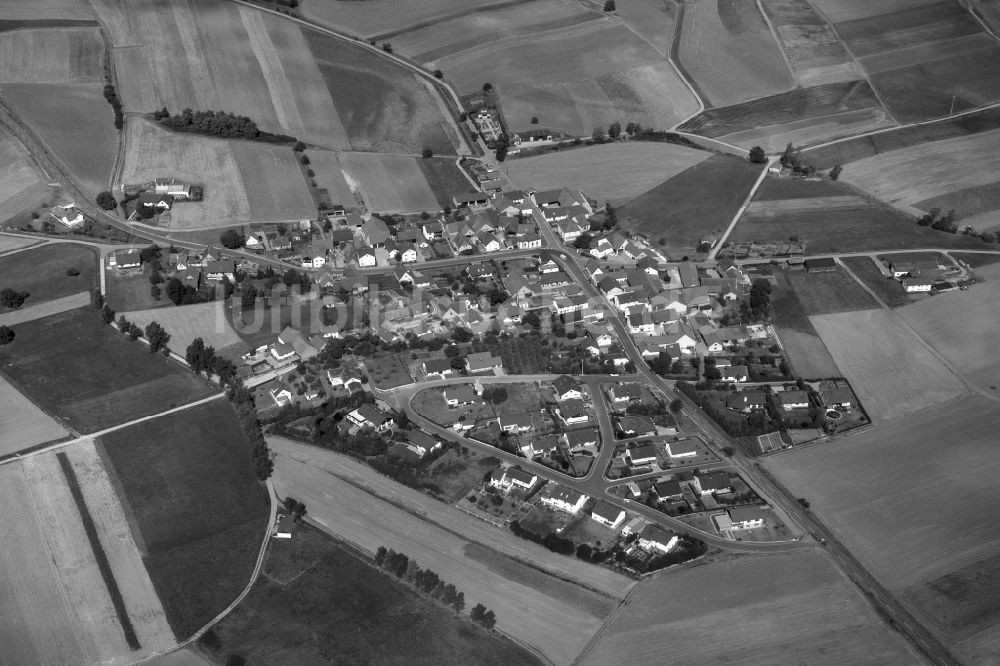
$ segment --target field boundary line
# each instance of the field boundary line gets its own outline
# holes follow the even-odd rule
[[[755,4],[758,10],[763,17],[774,40],[780,52],[792,79],[795,84],[794,88],[799,86],[798,80],[790,59],[787,54],[772,22],[763,8],[761,0],[755,0]]]
[[[973,18],[977,21],[985,32],[996,41],[1000,42],[1000,37],[985,20],[982,19],[976,6],[973,2],[965,0],[959,0],[958,4],[971,14]]]
[[[704,112],[707,108],[704,102],[703,95],[697,87],[696,82],[684,69],[680,57],[679,51],[686,6],[682,3],[673,4],[677,9],[673,34],[669,51],[665,56],[666,60],[672,67],[694,96],[698,104],[698,111],[674,125],[669,129],[674,130]]]
[[[449,12],[426,18],[402,28],[391,30],[384,33],[364,36],[367,41],[373,40],[379,41],[432,26],[438,23],[451,20],[478,13],[488,12],[528,3],[534,0],[502,0],[495,3],[478,6],[468,9]]]
[[[707,261],[714,261],[717,254],[723,247],[726,240],[749,207],[757,191],[764,181],[771,166],[777,158],[771,156],[763,167],[755,183],[750,190],[743,203],[736,212],[729,225],[710,251],[707,256]]]

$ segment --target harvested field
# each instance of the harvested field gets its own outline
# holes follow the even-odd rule
[[[369,554],[383,544],[416,559],[423,566],[447,573],[448,580],[465,593],[467,608],[480,602],[496,612],[498,628],[540,651],[556,663],[570,663],[601,624],[605,615],[594,616],[593,599],[613,606],[629,589],[633,582],[611,571],[549,552],[536,544],[516,538],[454,508],[393,482],[357,462],[333,452],[272,438],[269,445],[277,452],[275,478],[278,495],[290,495],[306,503],[312,518]],[[533,566],[540,576],[528,586],[483,562],[483,557],[470,558],[468,547],[497,551],[495,557],[507,556]],[[572,580],[589,587],[573,588],[590,600],[570,603],[563,589]],[[543,571],[557,572],[562,581],[545,575]]]
[[[731,0],[700,2],[685,6],[679,44],[679,58],[686,71],[695,81],[709,106],[724,106],[788,91],[796,85],[773,34],[756,4]]]
[[[452,205],[453,201],[452,197],[456,194],[476,191],[474,187],[462,170],[457,166],[454,159],[433,157],[426,159],[419,159],[417,163],[425,178],[428,185],[436,197],[440,208]]]
[[[951,292],[917,302],[898,311],[906,322],[975,385],[988,391],[1000,384],[1000,362],[995,353],[997,323],[1000,322],[1000,264],[976,269],[976,274],[985,281],[962,291]]]
[[[995,183],[1000,169],[1000,129],[984,133],[930,142],[856,161],[844,169],[840,178],[890,203],[909,205],[961,189]]]
[[[759,556],[727,556],[676,571],[670,571],[641,582],[622,613],[612,621],[582,659],[581,664],[658,663],[667,654],[678,663],[702,660],[708,663],[785,663],[836,664],[868,662],[889,663],[919,663],[921,659],[898,633],[890,629],[873,610],[868,602],[823,553],[814,550],[777,555]],[[733,640],[716,641],[718,628],[724,626]],[[685,604],[674,603],[683,597]]]
[[[29,29],[0,32],[0,83],[83,83],[100,84],[103,80],[102,58],[103,45],[97,28],[77,27],[79,28]]]
[[[890,421],[934,406],[964,394],[967,388],[959,378],[919,341],[893,311],[881,309],[813,316],[809,318],[840,369],[874,422]]]
[[[337,152],[329,151],[319,151],[309,150],[308,155],[310,162],[310,167],[316,174],[314,178],[318,187],[326,189],[331,203],[343,205],[349,207],[356,204],[355,196],[345,179],[343,170]]]
[[[237,167],[241,175],[254,221],[295,223],[303,219],[313,219],[317,210],[291,147],[270,145],[234,140],[232,147]]]
[[[197,304],[128,312],[123,313],[130,322],[138,323],[143,329],[151,321],[158,321],[171,335],[170,345],[182,355],[195,338],[202,338],[206,346],[211,346],[218,350],[230,345],[238,343],[240,339],[228,319],[222,302],[216,301]]]
[[[0,370],[17,387],[47,412],[77,432],[92,432],[196,400],[213,392],[212,385],[158,355],[151,355],[144,345],[127,341],[112,328],[101,323],[96,312],[87,307],[13,326],[16,336],[14,342],[0,349]]]
[[[766,126],[805,121],[814,118],[820,118],[822,123],[831,122],[828,117],[853,112],[880,108],[880,104],[868,83],[859,81],[850,81],[816,86],[770,96],[719,109],[709,109],[681,125],[680,129],[712,138],[716,138]]]
[[[960,220],[974,216],[982,216],[985,212],[988,218],[990,213],[1000,209],[1000,182],[993,183],[965,188],[946,194],[915,202],[914,206],[922,210],[931,210],[936,208],[942,211],[955,211],[955,217]],[[990,229],[993,225],[980,223],[972,225],[978,230]]]
[[[341,153],[340,161],[349,184],[358,188],[369,210],[380,213],[416,213],[440,209],[437,198],[428,184],[418,163],[419,158],[402,155],[381,155],[370,153]]]
[[[896,11],[881,6],[878,15],[842,21],[837,24],[837,32],[856,57],[863,57],[925,44],[940,42],[974,34],[983,34],[981,28],[969,12],[958,3],[945,0],[936,3],[917,6],[901,7]]]
[[[869,257],[864,256],[860,257],[846,257],[842,259],[843,263],[869,288],[884,302],[890,307],[898,307],[911,303],[911,299],[899,281],[883,273],[876,261]]]
[[[426,147],[438,154],[455,154],[468,152],[464,142],[452,122],[437,88],[416,77],[410,70],[363,47],[336,39],[308,29],[303,34],[348,137],[352,150],[418,154]],[[351,95],[342,93],[350,89]]]
[[[994,76],[1000,65],[1000,46],[993,46],[970,53],[962,53],[877,74],[871,77],[872,83],[885,101],[887,108],[900,123],[920,121],[965,111],[996,102],[1000,97],[1000,77]]]
[[[798,147],[839,139],[860,133],[896,125],[883,108],[878,107],[840,113],[832,115],[766,126],[757,129],[738,132],[720,137],[727,143],[750,148],[759,144],[767,153],[780,153],[789,142]]]
[[[512,131],[523,131],[532,127],[531,118],[538,117],[538,126],[576,136],[590,136],[595,127],[606,127],[613,121],[635,121],[646,127],[666,129],[697,110],[697,105],[689,90],[661,54],[621,24],[608,18],[546,33],[546,40],[533,35],[515,37],[491,43],[475,51],[438,59],[437,64],[461,92],[479,90],[486,77],[498,88],[505,118]]]
[[[666,143],[629,142],[598,145],[546,153],[541,155],[510,160],[507,166],[509,178],[520,187],[533,187],[537,189],[558,188],[564,186],[579,190],[601,201],[610,201],[616,205],[629,201],[665,181],[710,158],[712,153]]]
[[[926,62],[952,56],[973,53],[996,45],[996,41],[982,32],[959,37],[941,42],[934,42],[902,48],[861,58],[860,61],[868,73],[873,75],[891,71],[918,63]]]
[[[779,177],[767,175],[755,194],[754,203],[766,201],[778,201],[788,199],[798,199],[832,197],[836,197],[851,193],[849,189],[842,185],[826,179],[812,180],[801,178],[795,178]]]
[[[111,107],[104,98],[100,86],[92,84],[65,84],[55,85],[23,83],[3,85],[2,99],[45,144],[49,151],[67,166],[88,191],[95,194],[108,189],[108,182],[118,146],[118,133],[114,127]]]
[[[616,5],[615,15],[632,29],[636,31],[655,48],[664,53],[668,53],[671,48],[675,33],[675,21],[678,6],[669,0],[635,0]]]
[[[994,31],[1000,30],[1000,2],[997,0],[973,0],[972,3],[978,13]]]
[[[17,250],[41,243],[40,239],[0,234],[0,256],[11,252]]]
[[[23,250],[0,258],[0,287],[30,293],[24,307],[33,306],[48,301],[94,289],[98,284],[98,252],[90,246],[74,243],[51,243],[41,247]],[[74,269],[80,273],[74,276],[66,274],[69,269]]]
[[[517,36],[537,34],[568,27],[601,18],[601,14],[590,10],[580,4],[564,0],[536,0],[529,2],[508,3],[498,8],[465,13],[452,19],[421,25],[415,29],[393,35],[391,42],[394,50],[432,69],[437,68],[437,59],[480,48],[488,43]]]
[[[898,593],[934,624],[946,640],[956,641],[996,620],[996,580],[980,579],[978,586],[962,586],[977,569],[986,576],[1000,550],[1000,531],[990,518],[1000,499],[992,489],[1000,467],[1000,457],[995,455],[996,432],[1000,425],[1000,412],[989,398],[974,396],[914,414],[907,419],[881,425],[828,446],[807,448],[767,459],[764,464],[793,492],[809,499],[811,508],[886,585]],[[972,622],[963,626],[952,624],[964,617]],[[816,475],[818,469],[834,471],[825,475]]]
[[[428,0],[400,5],[392,0],[369,0],[363,5],[347,2],[334,2],[326,0],[305,0],[301,9],[305,17],[321,25],[347,31],[366,38],[406,31],[425,24],[437,23],[453,16],[458,16],[490,6],[507,4],[510,0],[464,0],[460,2],[453,0]]]
[[[171,229],[195,229],[212,226],[221,227],[241,224],[254,219],[231,141],[169,132],[146,120],[129,117],[125,131],[126,150],[121,179],[126,183],[146,182],[167,173],[182,180],[204,184],[204,201],[177,205],[171,212]],[[268,150],[268,146],[254,144],[254,148]]]
[[[31,165],[21,144],[4,130],[0,130],[0,223],[4,223],[18,214],[35,207],[45,200],[49,192],[41,176]]]
[[[803,162],[814,166],[819,169],[826,169],[838,164],[846,165],[851,162],[886,152],[897,150],[928,142],[976,134],[1000,128],[1000,109],[988,109],[983,111],[928,124],[891,130],[838,142],[834,144],[815,149],[805,149],[802,155]]]
[[[826,19],[834,23],[867,18],[899,11],[910,10],[915,8],[940,2],[940,0],[881,0],[877,3],[873,3],[868,0],[813,0],[813,3]]]
[[[834,271],[818,273],[811,273],[804,271],[788,272],[784,274],[807,316],[876,309],[881,306],[845,271],[839,267]]]
[[[842,376],[840,371],[826,347],[814,329],[808,332],[776,325],[776,331],[794,372],[805,379],[813,379]]]
[[[136,533],[152,581],[161,598],[171,627],[179,638],[186,637],[205,624],[233,600],[248,583],[263,538],[269,512],[266,491],[255,477],[247,443],[232,407],[222,399],[100,437],[101,443]]]
[[[680,173],[629,202],[617,211],[618,218],[625,228],[654,240],[665,238],[667,247],[675,254],[693,254],[701,239],[710,233],[723,231],[729,224],[759,176],[761,168],[737,157],[713,155],[706,160]]]
[[[68,432],[3,378],[0,378],[0,402],[5,408],[0,417],[0,457],[66,436]]]
[[[249,663],[356,663],[403,664],[420,663],[514,665],[539,663],[536,658],[507,639],[470,626],[437,603],[421,595],[372,566],[371,561],[311,526],[297,526],[292,541],[271,541],[265,567],[265,575],[239,607],[214,628],[223,647],[215,653],[217,659],[234,652],[246,657]],[[450,580],[448,572],[440,572],[442,580]],[[276,575],[287,570],[289,580]]]

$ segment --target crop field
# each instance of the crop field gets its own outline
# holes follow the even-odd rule
[[[0,32],[0,83],[86,83],[97,84],[103,82],[102,52],[103,45],[97,28],[26,29]]]
[[[422,596],[372,566],[371,562],[312,526],[298,526],[291,541],[271,541],[262,577],[242,604],[213,629],[222,643],[217,658],[236,652],[252,663],[367,663],[392,664],[428,663],[514,665],[539,663],[529,652],[498,635],[471,628],[437,603]],[[443,580],[449,580],[448,572],[438,572]]]
[[[0,623],[6,657],[18,663],[112,663],[137,658],[173,645],[174,639],[130,533],[128,522],[92,442],[81,442],[68,451],[67,457],[92,523],[89,536],[65,473],[54,453],[35,456],[1,467],[3,506],[11,512],[11,526],[0,563],[5,623]],[[128,622],[137,645],[128,646],[122,618]],[[99,561],[92,538],[97,541],[104,556]],[[116,609],[112,594],[119,598],[120,607]]]
[[[248,583],[263,539],[268,513],[267,493],[254,474],[248,445],[232,407],[225,400],[218,400],[100,437],[112,476],[130,516],[150,577],[163,603],[170,625],[178,637],[187,637],[228,605]]]
[[[345,179],[343,170],[337,152],[331,151],[321,151],[309,150],[308,155],[311,168],[315,174],[314,178],[318,187],[326,189],[331,203],[350,207],[356,204],[355,196]]]
[[[38,239],[27,237],[15,236],[0,234],[0,256],[7,254],[15,250],[19,250],[42,242]]]
[[[837,23],[837,32],[855,56],[860,58],[920,45],[952,40],[974,34],[983,34],[981,28],[969,12],[958,3],[945,0],[935,3],[911,2],[905,7],[883,7],[881,3],[873,6],[877,12],[851,20],[842,20]]]
[[[428,185],[437,198],[440,209],[452,205],[452,198],[455,194],[472,192],[476,190],[461,169],[456,165],[454,159],[433,157],[416,161],[426,180]]]
[[[679,6],[668,0],[636,0],[616,5],[615,15],[661,52],[666,53],[670,51],[674,37],[676,16]]]
[[[760,167],[730,156],[713,155],[706,160],[678,174],[621,207],[617,213],[623,227],[657,241],[664,237],[666,246],[677,254],[693,254],[702,237],[713,232],[720,232],[726,228],[741,205],[758,177]]]
[[[976,230],[981,231],[994,228],[1000,221],[1000,182],[970,187],[961,189],[945,194],[915,202],[914,206],[922,210],[931,210],[936,208],[942,211],[955,211],[955,219],[964,221],[962,227],[966,224],[973,226]]]
[[[973,396],[913,414],[909,418],[886,423],[826,447],[813,447],[766,459],[765,465],[788,489],[809,500],[812,509],[887,586],[903,596],[951,641],[961,640],[974,631],[997,623],[997,587],[994,561],[1000,550],[1000,532],[991,517],[1000,500],[992,488],[1000,467],[1000,459],[995,454],[996,431],[1000,426],[1000,413],[989,398]],[[977,568],[983,575],[972,585],[962,585]],[[830,473],[817,475],[816,470],[826,470]]]
[[[989,132],[925,143],[859,160],[844,168],[842,179],[890,203],[909,205],[966,188],[994,184],[1000,171],[1000,129]]]
[[[17,387],[44,410],[75,431],[92,432],[196,400],[213,392],[211,385],[179,366],[158,355],[152,355],[144,345],[127,341],[112,328],[101,323],[96,312],[88,307],[70,311],[14,326],[15,340],[0,351],[0,370]]]
[[[73,243],[53,243],[37,248],[32,248],[0,257],[0,285],[31,294],[25,302],[26,307],[93,289],[98,285],[98,255],[94,249],[85,245]],[[78,275],[67,275],[69,269],[78,270]]]
[[[963,291],[951,292],[915,303],[901,309],[899,313],[909,325],[973,383],[987,391],[1000,384],[1000,362],[994,352],[997,324],[1000,319],[1000,264],[976,269],[977,276],[986,280]]]
[[[67,166],[90,192],[95,193],[108,189],[108,179],[114,162],[119,135],[114,127],[111,107],[103,97],[101,87],[93,84],[65,84],[55,85],[27,83],[3,84],[2,99],[17,115],[46,145],[51,153]]]
[[[802,302],[792,287],[789,279],[790,273],[778,272],[771,296],[773,323],[782,346],[795,372],[804,377],[813,379],[818,378],[841,376],[839,369],[817,333]]]
[[[776,215],[841,210],[853,210],[866,208],[869,204],[864,198],[854,195],[837,195],[825,197],[809,197],[789,199],[776,199],[752,202],[745,213],[749,216],[759,216],[768,217]]]
[[[473,51],[440,58],[436,64],[461,93],[479,90],[486,78],[498,88],[505,118],[513,132],[532,128],[531,118],[537,117],[539,126],[577,136],[590,136],[596,127],[606,128],[613,121],[635,121],[646,127],[665,129],[698,110],[696,101],[664,56],[621,24],[608,17],[547,33],[544,39],[532,34],[493,42]]]
[[[741,131],[724,136],[723,140],[730,144],[749,148],[759,144],[768,153],[780,153],[789,142],[798,147],[841,139],[860,133],[893,126],[895,122],[881,106],[877,107],[837,113],[831,116],[824,116],[766,126],[757,129]]]
[[[810,319],[831,355],[874,422],[889,421],[927,409],[963,394],[967,389],[964,383],[940,360],[915,337],[892,310],[879,309],[814,316]]]
[[[0,13],[4,18],[4,23],[15,25],[19,23],[33,23],[44,22],[48,24],[57,23],[70,23],[84,21],[93,21],[94,17],[88,3],[77,0],[44,0],[40,2],[26,4],[21,0],[0,0]]]
[[[563,150],[507,161],[507,168],[510,179],[519,186],[540,189],[567,187],[580,190],[592,197],[618,205],[634,198],[711,157],[712,153],[666,143],[630,142],[591,146],[569,150]]]
[[[900,282],[884,274],[872,257],[862,256],[860,257],[846,257],[842,259],[843,263],[869,288],[884,302],[890,307],[894,308],[912,303],[911,299]]]
[[[90,305],[92,300],[91,292],[84,291],[47,301],[40,304],[23,307],[19,309],[0,312],[0,325],[11,327],[42,318]]]
[[[973,0],[972,4],[981,17],[991,26],[994,31],[1000,30],[1000,3],[995,0]]]
[[[871,111],[880,109],[880,105],[873,91],[866,81],[849,81],[828,84],[790,91],[719,109],[709,109],[683,124],[680,129],[712,138],[717,138],[767,126],[797,123],[799,128],[813,124],[812,118],[819,124],[836,122],[836,116],[846,116],[851,112],[866,112],[862,119],[871,115]],[[853,116],[848,116],[852,123],[858,119]]]
[[[731,0],[705,1],[685,6],[679,44],[679,56],[686,72],[694,79],[709,106],[724,106],[788,91],[796,85],[773,34],[756,4]]]
[[[611,622],[580,662],[587,666],[614,663],[660,663],[666,654],[673,663],[784,663],[837,664],[869,662],[884,663],[919,663],[921,659],[901,636],[886,625],[858,591],[822,552],[812,550],[778,555],[726,556],[701,564],[660,575],[641,582],[624,610]],[[718,627],[725,627],[729,640],[717,640]]]
[[[937,3],[942,0],[881,0],[877,3],[872,3],[867,0],[813,0],[813,4],[827,19],[833,23],[863,19],[899,11],[910,10],[920,7]]]
[[[437,88],[396,63],[355,44],[347,43],[307,29],[303,34],[333,101],[352,148],[356,150],[419,154],[424,148],[430,148],[437,154],[464,154],[468,151]]]
[[[806,0],[762,0],[761,5],[771,22],[777,35],[780,44],[790,62],[799,84],[805,87],[844,81],[856,80],[860,78],[847,51],[830,24],[826,22]]]
[[[333,2],[325,0],[306,0],[301,7],[304,16],[318,24],[352,33],[367,38],[388,35],[412,29],[416,26],[441,22],[452,16],[458,16],[492,6],[506,4],[509,0],[430,0],[400,4],[392,0],[368,0],[362,5],[349,2]]]
[[[0,130],[0,224],[22,212],[39,205],[47,196],[48,190],[39,173],[37,173],[26,158],[26,154],[21,144],[4,130]]]
[[[804,271],[787,272],[782,275],[794,292],[804,311],[807,316],[876,309],[881,306],[845,271],[839,267],[832,272],[812,273]]]
[[[568,27],[601,18],[601,14],[588,9],[581,4],[564,0],[534,0],[496,8],[466,13],[451,19],[427,24],[418,24],[418,28],[392,35],[391,43],[395,51],[401,53],[431,69],[437,68],[438,59],[481,48],[489,43],[513,37],[536,34]]]
[[[316,208],[291,147],[269,145],[243,141],[232,141],[232,148],[253,217],[257,221],[294,222],[315,217]]]
[[[123,313],[130,322],[138,323],[143,329],[151,321],[158,321],[171,335],[170,346],[182,355],[195,338],[202,338],[206,346],[212,346],[217,350],[238,343],[240,339],[225,313],[224,304],[220,301],[127,312]]]
[[[0,377],[0,403],[6,407],[0,417],[0,457],[47,442],[59,439],[67,435],[68,431],[29,400],[7,381]]]
[[[383,545],[416,559],[421,565],[440,572],[465,594],[467,608],[481,602],[496,613],[498,629],[537,649],[555,663],[570,663],[633,583],[611,571],[556,554],[525,540],[517,539],[465,513],[411,489],[391,482],[358,462],[328,451],[273,438],[268,440],[276,454],[274,479],[279,496],[291,495],[307,504],[311,518],[369,554]],[[529,584],[522,578],[509,578],[507,563],[518,564],[532,573]],[[558,580],[546,571],[558,572]]]
[[[340,159],[346,179],[359,190],[369,210],[381,213],[415,213],[438,210],[440,206],[437,198],[431,189],[418,164],[418,158],[402,155],[381,155],[370,153],[341,153]]]

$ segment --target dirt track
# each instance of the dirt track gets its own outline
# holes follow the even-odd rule
[[[39,304],[0,314],[0,325],[12,326],[63,312],[90,304],[92,296],[87,292],[79,292],[79,293],[59,298]]]

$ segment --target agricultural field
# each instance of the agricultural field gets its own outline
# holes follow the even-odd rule
[[[315,174],[314,178],[318,187],[326,190],[331,204],[340,204],[347,207],[356,206],[356,199],[353,191],[346,181],[340,160],[337,152],[309,150],[307,154],[310,161],[309,167]]]
[[[28,449],[40,444],[59,439],[67,435],[68,431],[29,400],[7,381],[0,376],[0,404],[4,404],[4,410],[0,418],[0,458],[21,450]]]
[[[573,136],[590,136],[595,128],[605,128],[612,122],[637,122],[646,127],[666,129],[697,111],[697,102],[685,84],[661,54],[622,24],[608,17],[543,34],[514,37],[490,43],[479,49],[437,59],[436,64],[461,93],[478,91],[487,79],[498,89],[505,120],[512,131],[524,131],[534,126],[531,119],[538,118],[538,126]]]
[[[292,150],[286,146],[274,146],[244,141],[232,141],[232,149],[248,198],[248,202],[254,221],[261,221],[294,223],[300,220],[315,218],[316,208]]]
[[[792,287],[785,273],[777,273],[771,297],[774,327],[784,350],[794,371],[801,376],[809,379],[840,376],[840,372],[836,364],[820,338],[801,302]]]
[[[998,620],[996,558],[1000,550],[1000,536],[991,517],[1000,500],[992,490],[1000,462],[994,451],[1000,415],[994,402],[983,396],[971,396],[883,424],[827,447],[811,447],[767,459],[764,464],[792,492],[809,500],[811,508],[888,587],[898,593],[935,626],[945,640],[957,644],[959,653],[979,651],[983,634],[995,640]],[[972,664],[995,660],[995,643],[991,654],[968,660]],[[824,475],[816,475],[818,469],[833,471]]]
[[[796,85],[773,34],[756,4],[731,0],[722,0],[718,2],[705,1],[683,6],[683,22],[678,45],[679,62],[694,81],[706,104],[715,108],[788,91]]]
[[[472,192],[476,189],[465,174],[456,164],[454,159],[433,157],[418,160],[417,163],[424,176],[428,185],[436,197],[440,208],[453,205],[453,196],[456,194]]]
[[[912,302],[911,298],[905,291],[901,282],[883,273],[879,266],[871,257],[865,256],[847,257],[841,259],[847,268],[882,300],[887,305],[892,308],[903,306]]]
[[[635,0],[616,5],[615,15],[633,30],[638,33],[655,48],[665,54],[669,53],[674,40],[676,15],[680,7],[669,0]]]
[[[447,574],[447,579],[464,592],[467,608],[481,602],[496,613],[498,629],[538,651],[555,663],[570,663],[633,584],[630,580],[612,571],[556,554],[525,540],[517,539],[453,507],[444,504],[421,493],[392,482],[355,460],[324,450],[271,437],[269,444],[276,453],[274,482],[279,496],[290,495],[308,505],[310,518],[364,552],[371,553],[383,545],[416,559],[421,565]]]
[[[846,271],[839,267],[832,272],[812,273],[804,271],[790,271],[779,274],[779,281],[783,278],[794,292],[806,316],[876,309],[880,306]]]
[[[41,247],[27,249],[0,257],[0,288],[11,288],[29,294],[25,307],[91,290],[98,286],[98,255],[96,250],[86,245],[73,243],[51,243]],[[77,275],[70,275],[68,271],[76,271]]]
[[[761,6],[774,28],[781,46],[790,63],[798,83],[804,87],[847,81],[857,81],[861,76],[852,59],[830,24],[820,16],[807,0],[762,0]]]
[[[988,24],[994,31],[1000,30],[1000,3],[996,0],[972,0],[972,4],[978,13]]]
[[[1000,363],[995,353],[997,323],[1000,319],[1000,265],[995,264],[976,269],[976,275],[986,281],[972,286],[968,290],[950,292],[900,308],[899,313],[908,324],[971,382],[982,389],[991,391],[1000,384]]]
[[[694,254],[701,239],[709,234],[724,231],[744,201],[760,173],[760,167],[738,158],[721,155],[713,155],[706,160],[682,172],[627,203],[616,212],[623,227],[633,232],[643,234],[655,242],[662,238],[671,255]]]
[[[80,442],[65,453],[32,456],[0,468],[2,504],[11,519],[0,565],[4,617],[9,620],[0,624],[5,656],[17,663],[122,663],[171,646],[175,640],[142,562],[124,512],[92,442]]]
[[[117,312],[129,312],[159,308],[174,307],[172,302],[163,294],[158,301],[153,299],[150,292],[150,282],[146,273],[123,275],[118,275],[116,270],[106,273],[105,282],[105,299],[109,306]]]
[[[218,301],[205,303],[127,312],[123,312],[127,319],[143,328],[152,321],[160,323],[171,336],[170,346],[183,356],[184,352],[195,338],[202,338],[206,346],[213,346],[217,351],[241,341],[226,315],[224,303]]]
[[[0,83],[88,83],[99,86],[103,81],[103,46],[99,31],[93,27],[76,27],[72,28],[24,29],[0,32]]]
[[[269,547],[262,578],[238,608],[213,629],[222,647],[211,651],[220,662],[226,654],[240,654],[250,663],[375,663],[384,664],[457,663],[502,665],[538,664],[538,659],[506,638],[473,627],[434,601],[424,597],[374,567],[370,561],[311,526],[301,524],[290,541],[273,540]],[[451,580],[447,571],[438,572],[444,581]]]
[[[841,179],[895,205],[915,207],[920,203],[965,189],[996,184],[1000,167],[1000,129],[988,132],[930,142],[858,160],[844,168]],[[983,211],[964,207],[966,214]],[[992,205],[992,197],[985,200]]]
[[[468,154],[468,150],[437,87],[391,60],[384,58],[361,46],[330,37],[307,29],[302,33],[322,76],[322,81],[332,98],[338,115],[353,150],[418,154],[425,148],[430,148],[438,155]],[[352,90],[350,95],[343,94],[343,90]]]
[[[0,350],[0,371],[29,398],[66,426],[78,432],[93,432],[196,400],[213,393],[212,386],[183,368],[157,355],[150,354],[146,345],[126,340],[112,328],[101,323],[96,312],[88,306],[14,326],[15,340]]]
[[[631,142],[600,145],[550,152],[535,156],[508,160],[506,169],[511,180],[521,188],[534,187],[538,190],[565,187],[579,190],[596,199],[619,205],[636,197],[686,170],[710,158],[712,153],[667,143]]]
[[[888,627],[851,583],[822,552],[812,550],[776,555],[739,556],[730,555],[641,581],[622,612],[616,616],[579,662],[587,666],[614,663],[660,663],[668,655],[671,663],[783,663],[838,664],[867,662],[886,663],[921,663],[921,659],[898,633]],[[717,631],[723,626],[730,639],[718,640]]]
[[[380,213],[416,213],[441,209],[438,200],[423,174],[418,162],[421,158],[399,155],[382,155],[371,153],[340,153],[340,160],[346,180],[360,192],[368,209]]]
[[[20,0],[0,0],[0,14],[5,18],[1,24],[13,29],[21,25],[43,24],[48,25],[71,25],[85,23],[94,24],[94,16],[88,3],[77,0],[44,0],[40,2],[26,4]]]
[[[0,234],[0,256],[7,254],[15,250],[18,250],[42,243],[40,239],[2,234]]]
[[[952,192],[916,202],[915,207],[924,210],[955,211],[955,219],[962,221],[961,227],[971,226],[978,231],[994,230],[1000,223],[1000,182],[995,182],[986,185],[974,186],[957,190]]]
[[[179,638],[187,637],[226,607],[247,586],[265,534],[269,508],[267,493],[254,474],[249,448],[232,406],[222,399],[101,436],[100,440],[114,481],[131,518],[149,575],[163,603],[170,626]]]
[[[349,2],[331,2],[327,0],[304,0],[300,9],[306,18],[319,24],[368,38],[392,35],[398,32],[410,30],[419,25],[441,22],[448,18],[482,10],[491,6],[507,4],[508,0],[427,0],[417,3],[406,3],[401,5],[393,0],[368,0],[362,5]]]
[[[0,128],[0,224],[5,223],[19,214],[34,207],[47,200],[50,191],[42,177],[32,166],[22,145],[4,130]]]
[[[112,109],[103,96],[101,87],[93,84],[48,84],[18,83],[2,85],[0,97],[68,169],[72,172],[87,191],[95,194],[108,189],[108,181],[115,158],[118,142],[118,134],[114,127]]]
[[[38,319],[86,306],[91,304],[92,297],[90,292],[84,291],[78,293],[47,301],[37,305],[30,305],[19,309],[0,312],[0,325],[11,327]]]
[[[892,420],[924,410],[964,394],[968,387],[945,364],[917,339],[893,311],[880,309],[815,316],[809,318],[836,363],[875,423]]]

